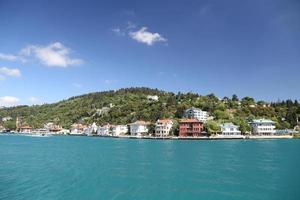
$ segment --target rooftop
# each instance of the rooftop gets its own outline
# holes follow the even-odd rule
[[[275,124],[275,122],[271,120],[262,118],[263,119],[255,119],[250,123],[266,123],[271,124],[269,123],[274,124]]]
[[[232,123],[225,123],[223,124],[219,125],[222,127],[240,127]]]
[[[149,125],[150,123],[151,122],[141,121],[143,120],[139,120],[135,122],[130,124],[131,125],[132,124],[145,125]]]
[[[188,123],[197,122],[201,122],[198,120],[193,118],[193,119],[186,118],[184,119],[180,119],[180,123]]]
[[[164,123],[171,123],[173,121],[170,119],[158,119],[157,122]]]

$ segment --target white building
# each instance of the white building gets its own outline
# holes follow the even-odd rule
[[[88,127],[84,129],[84,134],[89,135],[89,136],[93,134],[96,134],[97,132],[98,127],[95,122],[93,124],[88,126]]]
[[[30,134],[32,132],[33,128],[30,126],[27,125],[20,127],[19,130],[20,133]]]
[[[128,126],[126,125],[115,125],[117,126],[113,126],[112,129],[112,134],[113,136],[117,136],[124,135],[128,133]]]
[[[83,135],[84,133],[84,131],[87,127],[88,126],[78,123],[79,124],[75,123],[71,126],[70,136],[71,135]]]
[[[70,130],[66,129],[63,129],[58,132],[56,133],[59,134],[65,135],[70,134]]]
[[[104,136],[110,136],[111,135],[110,132],[110,127],[112,127],[108,124],[101,127],[100,125],[97,130],[97,135]]]
[[[158,138],[159,137],[169,136],[170,134],[171,129],[173,125],[173,121],[169,119],[158,119],[155,125],[155,134]]]
[[[257,120],[253,120],[250,124],[252,128],[252,134],[255,135],[273,135],[275,132],[275,122],[271,120],[265,119],[255,119]]]
[[[44,124],[44,129],[46,129],[49,134],[49,132],[53,133],[56,133],[62,130],[62,127],[59,125],[57,125],[51,122]]]
[[[225,123],[220,125],[221,129],[221,134],[224,135],[241,135],[241,131],[239,130],[239,126],[237,126],[232,123]]]
[[[148,100],[157,101],[158,101],[159,97],[156,95],[148,95],[147,98]]]
[[[197,119],[202,122],[206,122],[207,121],[209,116],[207,111],[203,111],[200,109],[193,107],[191,108],[190,108],[186,110],[185,109],[184,117],[189,118],[193,118]]]
[[[12,117],[8,116],[4,117],[2,119],[3,123],[4,122],[12,120]]]
[[[148,134],[148,125],[150,124],[149,122],[141,121],[137,121],[135,122],[130,124],[130,134],[134,136],[141,136],[147,134]]]

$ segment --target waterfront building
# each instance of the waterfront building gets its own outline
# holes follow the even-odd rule
[[[113,136],[117,136],[124,135],[128,133],[128,126],[126,125],[116,125],[112,127],[112,134]]]
[[[94,121],[92,125],[90,125],[84,129],[84,134],[89,135],[96,134],[97,132],[98,127]]]
[[[274,136],[275,135],[291,135],[296,134],[299,132],[293,129],[284,129],[282,130],[275,130]]]
[[[275,131],[275,122],[271,120],[267,119],[256,119],[249,123],[251,124],[252,129],[252,134],[255,135],[274,135]]]
[[[33,133],[38,134],[46,134],[50,132],[46,129],[44,128],[41,128],[33,130]]]
[[[107,124],[101,127],[100,125],[97,130],[97,135],[104,136],[110,136],[111,135],[110,132],[110,128],[111,128],[110,124]]]
[[[134,136],[140,136],[148,134],[148,125],[150,125],[150,123],[149,122],[141,121],[137,121],[135,122],[130,124],[130,134]]]
[[[62,129],[58,132],[56,133],[58,134],[65,135],[70,134],[70,130],[66,129]]]
[[[181,119],[179,122],[179,136],[182,137],[197,137],[202,135],[203,129],[203,122],[202,122],[197,119],[190,119],[186,118],[188,119]]]
[[[221,131],[221,135],[241,135],[241,131],[239,130],[239,126],[237,126],[232,123],[225,123],[220,125]]]
[[[173,125],[173,121],[170,119],[158,119],[155,125],[155,136],[160,137],[169,136],[170,134],[171,129]]]
[[[90,127],[90,132],[93,133],[97,133],[98,126],[97,126],[95,122],[93,122],[93,123]]]
[[[73,125],[72,123],[70,134],[73,135],[83,135],[84,133],[84,131],[87,126],[79,123],[74,123]]]
[[[184,117],[189,118],[194,118],[202,122],[206,122],[207,121],[209,116],[207,111],[204,111],[200,109],[193,107],[191,108],[190,108],[186,110],[185,109]]]
[[[31,133],[33,129],[31,126],[25,125],[26,126],[22,126],[19,128],[19,132],[22,133]]]
[[[56,133],[62,130],[62,127],[59,125],[54,124],[53,122],[49,122],[49,123],[44,124],[44,129],[48,130],[46,131],[52,133]]]

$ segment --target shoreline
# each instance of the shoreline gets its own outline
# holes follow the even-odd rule
[[[143,136],[133,136],[129,135],[115,136],[111,136],[107,135],[107,136],[95,135],[75,134],[71,135],[57,134],[46,134],[42,135],[38,134],[18,133],[0,133],[0,135],[13,135],[26,136],[39,137],[60,136],[64,136],[69,137],[67,136],[74,137],[95,137],[110,138],[131,139],[155,140],[246,140],[275,139],[297,139],[297,138],[291,135],[280,135],[274,136],[276,135],[264,136],[255,135],[243,136],[245,135],[237,136],[213,136],[207,137],[209,136],[195,137],[179,137],[175,136],[163,137]]]

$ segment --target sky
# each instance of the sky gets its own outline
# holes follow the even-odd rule
[[[28,105],[54,102],[74,96],[97,91],[112,90],[128,87],[150,87],[175,92],[196,92],[203,95],[213,93],[220,97],[236,95],[240,97],[250,96],[259,100],[274,101],[286,99],[300,99],[300,0],[226,0],[193,0],[177,1],[173,0],[133,1],[118,1],[114,0],[104,1],[79,1],[55,0],[49,1],[37,0],[0,0],[0,106]]]

